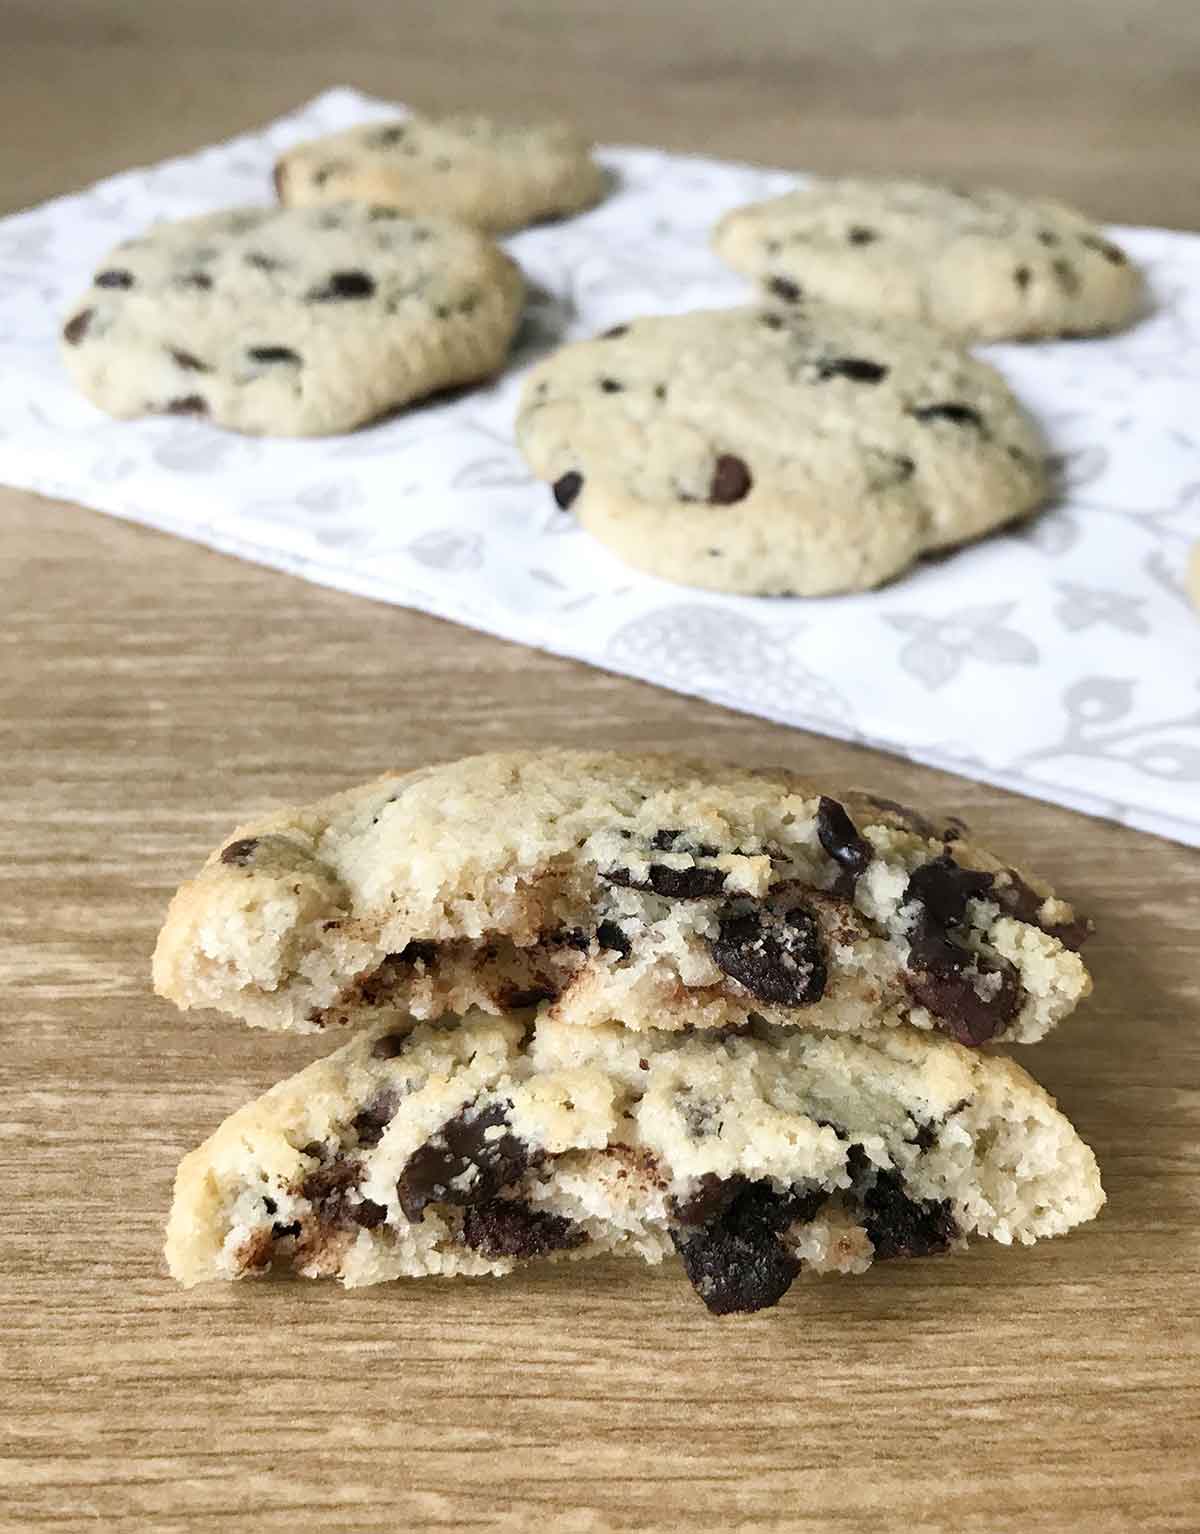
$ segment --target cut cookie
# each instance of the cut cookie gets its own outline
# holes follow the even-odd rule
[[[1097,1214],[1104,1198],[1094,1157],[1046,1093],[1013,1063],[905,1029],[866,1042],[755,1025],[742,1034],[632,1033],[616,1025],[581,1030],[543,1018],[474,1016],[409,1029],[382,1022],[234,1115],[180,1165],[165,1246],[171,1273],[184,1284],[259,1274],[274,1266],[359,1287],[403,1276],[505,1274],[525,1259],[630,1254],[655,1264],[675,1251],[702,1300],[715,1313],[759,1310],[777,1303],[800,1271],[859,1273],[877,1259],[945,1253],[973,1234],[1025,1243],[1064,1232]]]
[[[1042,440],[997,373],[938,332],[897,322],[884,323],[825,306],[800,304],[785,312],[746,308],[642,319],[558,351],[535,368],[526,382],[517,420],[517,440],[535,475],[552,484],[555,499],[626,562],[686,585],[744,593],[809,596],[869,588],[894,576],[926,553],[963,543],[1035,510],[1049,489]]]
[[[156,989],[181,1007],[212,1007],[267,1028],[309,1031],[399,1008],[424,1019],[477,1006],[495,1012],[546,1001],[555,1018],[588,1025],[619,1018],[632,1030],[737,1027],[754,1018],[810,1029],[863,1033],[908,1022],[976,1045],[992,1039],[1034,1042],[1072,1010],[1092,984],[1076,952],[1089,926],[1043,882],[978,848],[955,818],[935,820],[859,791],[826,796],[783,769],[747,770],[662,757],[579,751],[547,751],[476,756],[376,782],[241,826],[174,898],[153,959]]]
[[[501,367],[519,319],[525,289],[516,265],[482,234],[438,218],[405,219],[388,209],[346,205],[315,210],[242,209],[163,225],[113,249],[72,311],[62,331],[62,356],[75,383],[98,407],[120,418],[160,413],[204,416],[223,426],[248,433],[296,436],[345,431],[440,389],[479,380]]]
[[[401,121],[359,127],[304,144],[282,156],[275,169],[275,184],[281,202],[292,207],[349,199],[394,207],[411,214],[436,213],[458,218],[481,229],[498,232],[518,229],[536,221],[576,212],[598,201],[604,190],[603,172],[591,157],[589,143],[564,123],[505,125],[483,117],[461,115],[436,118],[416,115]]]
[[[1113,331],[1134,319],[1142,302],[1142,281],[1124,253],[1094,224],[1070,208],[1049,200],[1023,198],[990,188],[966,190],[917,181],[814,180],[790,194],[733,210],[716,226],[715,252],[736,270],[759,281],[772,298],[786,304],[806,296],[877,315],[924,321],[959,336],[980,340],[1074,337]]]

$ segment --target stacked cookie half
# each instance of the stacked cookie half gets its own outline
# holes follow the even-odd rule
[[[1077,951],[1088,925],[1041,881],[982,850],[956,818],[931,819],[872,794],[822,792],[783,770],[748,770],[663,757],[553,751],[486,755],[395,776],[239,828],[173,900],[154,959],[156,989],[183,1008],[212,1007],[269,1029],[355,1031],[344,1046],[234,1115],[180,1165],[167,1239],[168,1264],[183,1283],[260,1274],[276,1267],[361,1285],[404,1276],[507,1273],[522,1262],[617,1254],[678,1259],[710,1311],[753,1311],[776,1303],[800,1273],[860,1273],[874,1260],[949,1252],[974,1233],[1025,1244],[1094,1217],[1104,1199],[1094,1158],[1045,1092],[995,1046],[1038,1041],[1087,995],[1091,983]]]

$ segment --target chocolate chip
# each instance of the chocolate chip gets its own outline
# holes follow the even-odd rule
[[[1069,296],[1073,296],[1078,293],[1081,285],[1079,275],[1070,262],[1063,258],[1058,258],[1052,262],[1052,269],[1057,280],[1064,293]]]
[[[603,392],[611,394],[624,391],[624,385],[619,381],[610,377],[605,377],[599,380],[599,386]]]
[[[359,1146],[374,1147],[381,1140],[384,1130],[396,1113],[397,1101],[392,1093],[384,1092],[359,1112],[352,1120],[352,1126],[357,1133]]]
[[[823,360],[817,364],[818,377],[822,380],[839,377],[853,381],[873,384],[882,381],[890,371],[887,366],[865,359],[848,357]]]
[[[360,270],[332,272],[323,287],[312,289],[307,296],[309,301],[320,302],[363,299],[371,297],[376,291],[375,281],[368,274]]]
[[[1026,265],[1021,265],[1014,270],[1013,279],[1018,289],[1022,291],[1027,289],[1032,279],[1032,272],[1030,267]]]
[[[783,329],[785,322],[783,317],[776,313],[772,312],[764,312],[760,317],[760,322],[768,328],[776,330]]]
[[[1036,236],[1039,242],[1048,247],[1056,246],[1060,243],[1058,235],[1048,230],[1043,229],[1038,231]]]
[[[941,1030],[967,1045],[979,1045],[999,1034],[1019,1009],[1023,995],[1015,967],[1001,956],[977,953],[955,940],[954,931],[965,922],[968,901],[990,895],[995,876],[959,867],[948,853],[913,871],[903,899],[920,903],[921,910],[909,933],[910,950],[903,981],[912,998],[932,1014]]]
[[[553,484],[552,491],[555,502],[562,509],[568,509],[574,502],[583,486],[583,476],[576,471],[571,470],[559,477]]]
[[[601,872],[601,877],[608,882],[619,886],[651,892],[670,899],[704,899],[718,895],[724,892],[725,874],[721,869],[693,866],[678,869],[661,864],[650,864],[646,880],[635,880],[627,868],[614,868]]]
[[[349,167],[346,161],[334,161],[319,167],[312,174],[312,181],[315,186],[320,187],[334,177],[344,174]]]
[[[1127,257],[1117,246],[1108,241],[1089,234],[1080,235],[1080,243],[1104,256],[1106,260],[1115,265],[1127,265]]]
[[[371,1050],[372,1057],[378,1059],[388,1059],[395,1058],[401,1055],[406,1047],[410,1036],[407,1032],[396,1031],[381,1035],[374,1043]]]
[[[709,488],[708,499],[710,504],[727,505],[740,501],[749,493],[753,482],[749,469],[743,459],[731,454],[722,454],[717,457]]]
[[[994,885],[992,896],[1004,912],[1015,919],[1038,927],[1073,951],[1077,951],[1093,930],[1092,922],[1084,916],[1072,922],[1056,924],[1044,921],[1039,914],[1045,898],[1037,894],[1020,876],[1015,870],[1008,869],[1009,883]]]
[[[371,136],[370,142],[373,147],[388,147],[397,144],[406,136],[408,129],[406,124],[395,124],[383,127]]]
[[[433,962],[437,951],[437,944],[427,941],[413,940],[403,950],[385,955],[375,970],[357,980],[358,997],[368,1006],[380,1005],[390,999],[398,986],[411,978],[405,972],[420,962],[427,966]]]
[[[108,269],[97,273],[93,280],[95,286],[104,288],[129,289],[134,285],[134,278],[132,273],[124,269]]]
[[[852,895],[858,879],[872,860],[872,846],[860,834],[842,804],[826,796],[821,796],[816,821],[818,839],[823,849],[842,869],[837,893]]]
[[[599,339],[610,339],[617,338],[624,335],[628,332],[629,328],[628,324],[618,324],[601,333]]]
[[[666,385],[660,383],[655,386],[653,392],[656,399],[660,401],[665,400],[667,393]]]
[[[95,313],[94,308],[85,308],[69,319],[64,326],[62,334],[64,339],[71,345],[78,345],[83,340],[87,333]]]
[[[312,1204],[315,1217],[323,1225],[334,1226],[344,1224],[351,1216],[350,1191],[356,1188],[363,1175],[363,1165],[357,1160],[339,1154],[307,1174],[299,1188],[299,1193]]]
[[[169,352],[176,365],[185,370],[205,373],[211,371],[209,367],[189,352],[170,347]]]
[[[766,285],[769,292],[786,302],[795,303],[801,299],[802,289],[798,284],[790,279],[779,276],[774,276],[769,279]]]
[[[873,1185],[863,1196],[864,1226],[872,1242],[876,1260],[924,1256],[947,1251],[959,1232],[951,1211],[949,1201],[927,1201],[913,1199],[906,1193],[902,1177],[895,1170],[879,1170]]]
[[[917,868],[911,875],[903,897],[903,902],[918,901],[938,925],[945,926],[960,924],[965,918],[968,900],[988,897],[994,882],[994,874],[961,867],[949,853],[944,854]]]
[[[522,988],[511,985],[504,985],[498,988],[495,999],[504,1010],[513,1010],[535,1006],[543,1002],[555,1000],[559,994],[558,988],[551,984],[546,983]]]
[[[276,271],[282,268],[283,262],[261,252],[249,252],[244,257],[245,263],[251,267],[266,272]]]
[[[581,1246],[587,1239],[586,1232],[565,1217],[533,1208],[526,1203],[514,1200],[491,1199],[468,1208],[463,1218],[463,1239],[466,1245],[490,1258],[531,1258]]]
[[[876,241],[879,237],[876,231],[865,226],[855,225],[848,230],[847,238],[852,245],[865,245]]]
[[[827,970],[817,920],[807,906],[797,905],[782,912],[760,907],[738,912],[730,908],[720,919],[719,936],[709,943],[717,967],[761,1000],[784,1005],[809,1005],[819,1000],[825,992]]]
[[[224,864],[245,867],[251,862],[259,845],[259,838],[243,838],[235,841],[227,845],[221,852],[219,861]]]
[[[915,461],[908,455],[895,455],[890,455],[890,459],[895,471],[894,483],[898,484],[907,481],[915,473],[916,467]]]
[[[448,1122],[409,1158],[396,1185],[401,1208],[409,1221],[420,1222],[426,1205],[433,1202],[467,1205],[485,1202],[522,1175],[531,1160],[528,1146],[508,1132],[504,1105],[495,1103],[479,1111],[469,1106]],[[505,1132],[494,1138],[486,1138],[487,1130],[503,1126]],[[473,1170],[476,1175],[464,1186],[453,1186]]]
[[[920,422],[944,420],[959,426],[968,426],[982,430],[984,423],[979,413],[971,407],[957,402],[943,402],[927,406],[913,407],[907,412]]]
[[[252,361],[262,364],[283,363],[299,364],[301,360],[300,355],[290,348],[276,345],[250,347],[247,354]]]
[[[182,287],[205,291],[212,289],[213,285],[213,279],[209,274],[202,272],[192,272],[179,275],[176,279],[177,284]]]
[[[202,396],[194,394],[175,398],[167,402],[163,408],[166,413],[172,415],[193,415],[202,416],[208,413],[208,403]]]
[[[386,1206],[368,1199],[361,1199],[358,1203],[348,1205],[347,1212],[356,1225],[368,1229],[374,1229],[386,1221],[387,1211]]]
[[[273,1223],[271,1230],[271,1236],[275,1241],[299,1236],[303,1227],[299,1220],[291,1223],[285,1224],[278,1222]]]
[[[604,920],[598,926],[596,936],[601,948],[619,953],[623,957],[628,956],[632,948],[631,942],[618,924],[610,920]]]
[[[932,1125],[927,1122],[919,1126],[910,1143],[914,1144],[922,1151],[928,1151],[936,1142],[937,1137],[936,1132]]]
[[[712,1314],[755,1312],[778,1303],[800,1271],[800,1262],[778,1237],[791,1224],[810,1221],[828,1196],[821,1190],[791,1189],[780,1194],[769,1181],[750,1183],[736,1177],[723,1186],[704,1186],[700,1213],[706,1203],[716,1210],[699,1229],[688,1223],[670,1233],[690,1281]],[[694,1199],[686,1207],[697,1207]]]

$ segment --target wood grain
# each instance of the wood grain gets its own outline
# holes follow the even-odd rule
[[[0,1529],[180,1531],[607,1530],[1196,1530],[1200,1486],[1200,1134],[1196,854],[1135,833],[708,706],[411,614],[322,591],[82,510],[0,490],[0,1000],[7,1045],[0,1062],[5,1153],[0,1159]],[[776,1312],[722,1323],[708,1318],[677,1271],[611,1263],[489,1282],[411,1283],[348,1295],[328,1286],[270,1283],[180,1293],[163,1275],[159,1236],[175,1160],[231,1109],[328,1046],[258,1035],[222,1019],[182,1018],[148,994],[147,961],[166,896],[235,818],[434,757],[527,742],[660,746],[765,762],[959,809],[990,840],[1045,871],[1097,918],[1095,1000],[1051,1042],[1023,1054],[1098,1151],[1111,1201],[1098,1223],[1059,1243],[875,1270],[861,1280],[800,1285]],[[4,3],[0,15],[0,197],[13,205],[252,124],[337,79],[433,102],[528,110],[532,93],[601,134],[823,166],[860,163],[975,172],[1078,196],[1109,217],[1199,224],[1195,5],[797,5],[685,3],[382,4]]]

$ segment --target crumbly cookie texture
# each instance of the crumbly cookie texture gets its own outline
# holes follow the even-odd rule
[[[771,298],[786,304],[807,296],[875,314],[924,321],[963,337],[984,340],[1072,337],[1109,332],[1132,321],[1144,298],[1141,278],[1122,250],[1088,219],[1056,201],[1023,198],[992,188],[962,189],[917,181],[814,180],[790,194],[732,211],[715,228],[714,249],[731,267],[761,282]]]
[[[556,501],[629,564],[685,585],[753,594],[809,596],[869,588],[897,575],[922,555],[970,540],[1037,509],[1048,490],[1043,441],[998,374],[941,333],[900,322],[885,323],[824,305],[797,304],[787,311],[745,308],[640,319],[556,352],[530,372],[517,418],[517,440],[535,475],[551,484]]]
[[[477,1015],[409,1028],[382,1022],[228,1119],[179,1169],[165,1247],[171,1273],[185,1284],[264,1273],[272,1265],[357,1286],[405,1276],[506,1273],[524,1259],[630,1254],[655,1264],[675,1250],[699,1295],[713,1312],[753,1311],[776,1303],[800,1271],[861,1273],[873,1260],[945,1252],[972,1234],[1025,1243],[1064,1232],[1096,1214],[1104,1199],[1094,1157],[1044,1091],[1015,1065],[905,1028],[867,1042],[754,1025],[739,1033],[632,1033],[616,1025],[580,1030],[546,1017]]]
[[[394,776],[241,826],[173,900],[153,959],[156,990],[182,1007],[212,1007],[267,1028],[309,1031],[398,1008],[425,1019],[478,1006],[493,1013],[546,1001],[555,1019],[590,1025],[618,1018],[631,1030],[738,1027],[752,1020],[859,1034],[907,1023],[976,1045],[992,1039],[1034,1042],[1071,1011],[1092,985],[1076,949],[1089,926],[1043,882],[980,849],[955,817],[934,820],[863,791],[825,795],[783,769],[749,770],[671,758],[582,751],[487,754]]]
[[[502,366],[520,315],[525,287],[516,265],[481,233],[436,217],[404,218],[388,208],[343,205],[312,210],[240,209],[158,226],[112,250],[62,327],[62,357],[77,386],[100,408],[120,418],[160,413],[207,417],[222,426],[253,434],[300,436],[345,431],[440,389],[484,378]]]
[[[280,201],[296,207],[348,199],[395,207],[412,214],[434,212],[461,219],[481,229],[498,232],[518,229],[535,221],[574,213],[599,201],[604,189],[603,171],[591,157],[589,143],[565,123],[507,125],[478,116],[412,117],[400,121],[359,127],[304,144],[282,156],[275,169],[275,184]]]

